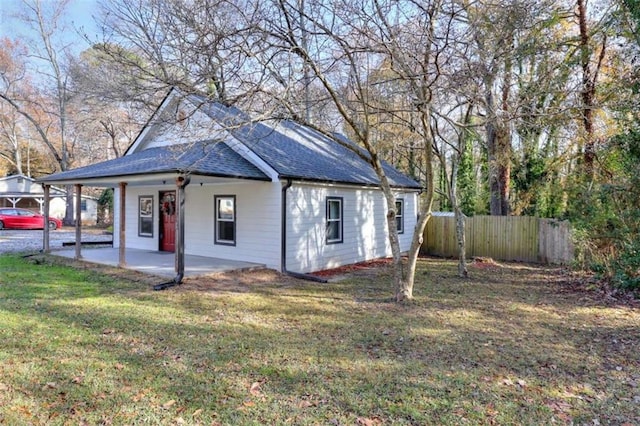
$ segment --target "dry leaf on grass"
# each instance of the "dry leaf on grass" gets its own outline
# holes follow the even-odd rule
[[[302,400],[298,405],[299,408],[307,408],[313,406],[315,404],[308,400]]]
[[[261,391],[261,384],[264,382],[255,382],[251,384],[249,391],[250,394],[254,396],[259,397],[263,396],[262,392]]]
[[[174,404],[175,406],[176,401],[174,400],[170,400],[166,402],[162,405],[163,410],[164,409],[170,409]]]
[[[357,418],[357,423],[358,425],[367,426],[375,426],[380,425],[383,423],[382,421],[379,417],[375,416],[370,418],[360,417]]]

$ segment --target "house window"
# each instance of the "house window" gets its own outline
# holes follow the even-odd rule
[[[236,245],[236,203],[235,196],[231,195],[227,196],[214,196],[215,210],[215,244],[230,245]]]
[[[343,243],[343,199],[339,197],[327,197],[326,204],[326,240],[327,244]]]
[[[86,199],[82,199],[81,202],[81,210],[82,212],[86,212],[87,210],[87,201]]]
[[[399,234],[405,233],[404,232],[404,200],[402,199],[396,199],[395,203],[396,217],[395,215],[396,223],[396,228]]]
[[[139,226],[138,235],[142,237],[153,237],[153,208],[154,204],[153,200],[153,196],[139,196]]]

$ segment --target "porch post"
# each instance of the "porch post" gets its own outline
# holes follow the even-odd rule
[[[123,268],[126,267],[126,260],[125,256],[126,244],[125,220],[126,212],[126,182],[120,182],[119,185],[120,198],[119,203],[119,215],[120,219],[119,228],[119,261],[118,266]]]
[[[78,260],[82,259],[81,250],[81,206],[82,184],[75,184],[75,193],[76,197],[75,202],[75,259]]]
[[[41,206],[44,217],[43,230],[43,253],[50,253],[50,236],[48,223],[49,221],[50,192],[50,185],[43,184],[43,196],[44,206]]]
[[[176,179],[177,192],[176,190],[176,212],[177,216],[176,225],[176,236],[175,259],[175,271],[177,275],[177,282],[179,283],[184,275],[185,263],[184,254],[184,246],[185,242],[184,238],[185,216],[185,188],[190,181],[181,176]]]

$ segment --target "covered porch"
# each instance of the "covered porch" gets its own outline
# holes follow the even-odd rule
[[[154,286],[157,291],[179,284],[184,276],[201,274],[248,267],[263,266],[247,262],[222,260],[218,258],[185,255],[185,213],[187,209],[185,200],[186,186],[205,187],[254,182],[270,182],[271,178],[219,140],[148,148],[116,159],[54,174],[39,180],[44,186],[44,215],[48,217],[50,193],[53,184],[74,185],[78,205],[83,186],[114,189],[114,248],[93,250],[81,246],[81,223],[76,220],[75,246],[73,250],[55,252],[75,259],[132,269],[172,278],[173,281]],[[48,228],[43,232],[43,252],[50,252]],[[159,202],[167,193],[172,198],[164,204]],[[139,193],[141,187],[149,193]]]
[[[126,253],[127,262],[125,268],[165,278],[173,279],[176,275],[176,269],[175,265],[176,259],[174,253],[127,248]],[[265,267],[261,264],[184,254],[184,277],[192,277],[236,270],[244,270]],[[120,249],[110,247],[103,247],[101,248],[85,248],[82,252],[82,261],[118,267],[119,265]],[[73,259],[76,258],[76,252],[73,248],[53,251],[50,254]]]

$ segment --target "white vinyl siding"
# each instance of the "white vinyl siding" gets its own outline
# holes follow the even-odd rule
[[[295,183],[287,192],[287,269],[297,272],[310,272],[339,266],[391,255],[386,218],[386,204],[382,191],[371,188],[363,188],[328,186]],[[328,197],[342,197],[343,237],[343,244],[327,244],[326,203]],[[417,194],[413,192],[399,192],[395,195],[404,199],[405,233],[400,235],[401,250],[406,252],[409,248],[416,221],[416,210]]]
[[[280,200],[282,184],[269,182],[237,181],[238,183],[219,185],[187,186],[187,208],[185,230],[185,250],[187,254],[258,263],[273,269],[280,270],[281,236],[281,205]],[[214,231],[215,221],[214,196],[227,196],[231,194],[235,195],[235,245],[214,244]]]
[[[391,256],[386,219],[386,203],[381,191],[371,188],[294,183],[287,191],[287,269],[296,272],[312,272],[381,257]],[[276,270],[280,270],[281,236],[281,199],[282,183],[238,181],[216,185],[190,185],[186,187],[185,254],[259,263]],[[150,187],[127,187],[127,247],[158,251],[158,233],[154,232],[153,238],[137,236],[138,196],[152,194],[157,197],[159,191],[176,189],[173,185]],[[236,246],[214,244],[214,197],[235,194]],[[404,201],[404,233],[399,235],[401,250],[406,252],[410,246],[417,215],[417,192],[398,192],[394,195]],[[337,197],[342,199],[343,242],[339,244],[327,244],[327,197]],[[114,226],[114,244],[118,246],[118,222]],[[117,222],[119,196],[115,194],[115,217]],[[154,205],[153,216],[158,219],[158,206]]]
[[[281,224],[280,183],[244,181],[236,183],[217,185],[190,185],[186,187],[185,240],[185,254],[258,263],[273,269],[280,270],[281,237],[280,230]],[[138,196],[154,194],[156,198],[159,191],[176,190],[174,185],[148,187],[127,187],[126,192],[127,211],[126,216],[127,226],[126,247],[131,248],[158,251],[158,233],[154,232],[154,238],[138,236],[137,222],[138,218]],[[234,194],[236,198],[236,246],[214,244],[214,196]],[[118,248],[118,194],[114,198],[115,203],[114,246]],[[154,208],[154,219],[159,217],[157,204]],[[157,230],[158,224],[156,219],[153,229]]]
[[[139,211],[139,196],[153,196],[154,200],[158,200],[158,191],[162,189],[169,190],[169,186],[161,187],[145,187],[127,186],[125,190],[126,196],[126,205],[125,222],[126,230],[125,239],[126,237],[125,246],[128,248],[157,251],[159,246],[158,237],[158,225],[159,209],[158,202],[154,201],[152,215],[154,219],[153,230],[153,237],[138,235]],[[119,214],[120,208],[119,203],[120,199],[119,188],[114,191],[114,222],[113,227],[114,247],[119,247],[119,233],[120,221]]]

